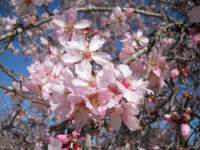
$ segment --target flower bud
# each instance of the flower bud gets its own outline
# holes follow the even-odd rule
[[[187,138],[189,136],[190,132],[190,128],[189,124],[185,123],[181,124],[181,135],[185,138]]]
[[[180,73],[178,69],[175,69],[171,71],[171,77],[174,78],[178,76],[179,76]]]

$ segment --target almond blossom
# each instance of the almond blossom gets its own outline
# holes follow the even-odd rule
[[[77,13],[76,9],[72,8],[68,10],[65,12],[61,14],[63,15],[58,15],[53,18],[53,23],[56,29],[55,31],[56,31],[59,40],[69,40],[73,35],[76,31],[77,30],[81,30],[86,29],[91,27],[92,23],[90,20],[83,19],[79,21],[77,21]],[[79,34],[81,34],[80,32]]]
[[[164,72],[166,75],[167,71],[168,69],[169,71],[169,66],[166,62],[166,58],[165,57],[158,53],[156,52],[158,51],[154,51],[153,50],[152,55],[150,62],[150,66],[149,71],[150,69],[149,73],[150,71],[148,78],[149,78],[150,86],[151,88],[158,89],[164,86],[165,85],[164,81],[165,79]]]
[[[142,79],[137,80],[132,77],[132,72],[129,67],[128,65],[124,65],[122,64],[117,67],[118,70],[116,72],[117,80],[117,85],[120,90],[122,93],[124,98],[129,102],[134,102],[135,104],[139,104],[140,101],[143,97],[145,91],[148,91],[146,87],[147,87],[148,83],[149,82],[145,81]]]
[[[111,58],[107,53],[99,51],[99,50],[103,45],[105,43],[105,39],[100,37],[99,35],[96,35],[91,38],[90,42],[82,38],[74,39],[70,40],[72,41],[67,41],[64,43],[61,44],[64,45],[66,49],[66,52],[61,58],[64,63],[75,63],[85,59],[85,60],[92,61],[92,60],[96,62],[98,64],[103,65],[109,63],[109,61]]]
[[[111,120],[110,124],[112,128],[112,129],[116,130],[120,130],[119,129],[121,125],[122,120],[128,128],[133,131],[141,128],[139,122],[139,121],[136,116],[138,113],[139,112],[137,106],[133,103],[124,103],[123,101],[123,103],[116,105],[112,110],[110,114],[110,118]]]

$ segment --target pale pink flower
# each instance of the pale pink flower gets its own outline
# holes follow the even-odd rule
[[[165,81],[165,76],[168,70],[169,70],[169,66],[167,62],[166,61],[165,57],[161,55],[161,54],[156,51],[153,51],[152,54],[149,66],[149,74],[148,78],[150,83],[149,84],[150,87],[156,89],[158,89],[164,86],[165,84],[164,79]]]
[[[122,120],[128,128],[133,131],[141,128],[140,125],[139,120],[134,116],[138,114],[138,109],[136,105],[132,103],[123,103],[121,104],[115,106],[115,107],[110,114],[110,118],[111,120],[110,124],[113,129],[115,130],[119,130],[119,129],[121,125]]]
[[[87,123],[89,120],[93,118],[93,117],[88,110],[85,105],[83,97],[81,95],[73,94],[69,94],[67,97],[67,98],[71,103],[74,107],[74,112],[70,115],[68,119],[73,120],[73,122],[77,130],[81,130]]]
[[[62,40],[69,40],[73,35],[75,31],[76,30],[80,30],[88,28],[90,28],[92,24],[93,23],[89,20],[83,19],[77,22],[77,17],[78,13],[75,8],[71,8],[61,15],[56,16],[53,18],[53,22],[55,26],[56,30],[55,30],[57,33],[59,37],[58,38]]]
[[[78,62],[85,59],[89,61],[93,60],[98,64],[103,65],[109,63],[110,58],[111,59],[109,55],[103,52],[98,51],[103,45],[105,43],[105,39],[100,37],[99,35],[95,35],[95,36],[91,38],[90,42],[87,41],[81,38],[79,39],[72,39],[72,41],[65,41],[67,42],[62,44],[65,46],[67,53],[64,54],[61,58],[64,63],[73,63]]]
[[[116,76],[118,81],[117,84],[118,87],[122,93],[124,98],[129,102],[132,102],[136,104],[139,104],[141,99],[144,97],[144,93],[147,89],[148,82],[143,80],[144,79],[134,79],[132,75],[132,71],[130,69],[128,65],[124,65],[122,64],[118,66],[118,70],[116,72]]]
[[[96,89],[96,80],[95,76],[92,75],[92,66],[89,61],[85,60],[84,60],[80,63],[75,65],[75,73],[77,74],[77,78],[72,79],[71,81],[74,87],[74,92],[81,95],[93,93]]]
[[[110,100],[112,100],[113,96],[113,95],[110,91],[104,90],[106,91],[99,91],[95,93],[82,97],[84,98],[84,102],[86,107],[87,108],[96,116],[101,117],[99,118],[104,118],[108,107],[107,105]]]

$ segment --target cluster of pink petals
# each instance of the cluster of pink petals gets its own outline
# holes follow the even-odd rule
[[[92,23],[90,20],[83,19],[79,21],[77,21],[77,16],[78,14],[76,9],[72,8],[59,15],[56,15],[53,19],[53,26],[55,31],[56,31],[58,38],[58,40],[69,40],[75,33],[80,35],[80,34],[84,33],[79,31],[86,29],[87,29],[91,27]]]
[[[49,112],[54,112],[60,121],[71,120],[78,131],[81,129],[91,120],[99,122],[109,115],[110,119],[110,124],[113,129],[118,130],[120,127],[122,122],[131,130],[140,129],[140,124],[137,116],[139,111],[138,107],[141,103],[144,97],[144,93],[149,91],[147,88],[149,82],[143,80],[142,78],[135,75],[135,71],[130,69],[128,65],[120,64],[116,65],[112,64],[110,55],[102,51],[104,45],[107,40],[97,33],[89,37],[85,33],[85,29],[91,28],[91,21],[85,20],[76,21],[77,13],[75,9],[68,9],[65,14],[54,17],[53,22],[57,36],[59,40],[60,48],[54,47],[50,47],[48,55],[41,61],[36,61],[28,68],[30,75],[29,77],[23,79],[23,90],[32,94],[36,94],[42,99],[50,105]],[[142,31],[138,31],[137,33],[132,35],[131,39],[133,39],[138,42],[131,42],[134,51],[148,45],[148,38],[144,37]],[[116,8],[111,16],[113,21],[120,16],[122,20],[126,19],[122,11]],[[94,67],[95,64],[98,67]],[[137,45],[139,42],[140,46]]]
[[[47,56],[42,63],[37,61],[28,68],[30,74],[29,78],[23,80],[23,89],[28,92],[37,92],[44,100],[50,104],[50,111],[56,113],[58,119],[62,121],[69,119],[73,121],[77,129],[80,129],[91,119],[98,121],[105,118],[109,114],[111,118],[111,125],[115,129],[119,129],[122,120],[126,124],[128,128],[132,130],[139,129],[139,120],[135,117],[138,113],[138,104],[140,104],[143,98],[148,82],[141,80],[143,79],[137,80],[133,78],[132,73],[128,66],[122,64],[115,67],[111,62],[103,64],[102,69],[94,70],[90,62],[86,58],[80,61],[69,65],[62,59],[55,60],[56,56]],[[92,49],[98,49],[99,45],[97,41],[96,45],[92,45]],[[66,54],[65,52],[61,58],[63,58]],[[57,53],[53,53],[50,55],[54,55]]]
[[[140,57],[133,62],[130,63],[130,67],[133,71],[136,78],[143,76],[148,73],[149,87],[153,89],[158,89],[164,86],[165,85],[164,81],[169,74],[171,73],[171,77],[175,77],[179,75],[179,74],[178,70],[173,70],[170,73],[170,64],[166,62],[166,58],[159,52],[158,53],[156,45],[155,47],[151,53],[150,61],[149,59],[147,64],[147,57],[144,55]],[[131,35],[128,33],[125,34],[125,38],[122,40],[123,46],[122,52],[120,54],[120,60],[124,60],[129,57],[129,56],[138,52],[139,51],[147,49],[147,46],[149,42],[148,38],[144,36],[143,32],[139,29],[137,32]],[[161,43],[168,45],[170,45],[174,43],[173,39],[162,38]]]
[[[102,47],[105,42],[105,39],[100,37],[99,35],[96,35],[92,37],[90,41],[87,40],[82,38],[83,37],[75,38],[74,40],[74,38],[70,41],[66,41],[60,43],[65,47],[65,49],[66,53],[61,57],[62,61],[67,64],[74,63],[85,60],[90,61],[94,61],[98,64],[103,65],[107,64],[111,58],[107,53],[100,51],[99,51]]]

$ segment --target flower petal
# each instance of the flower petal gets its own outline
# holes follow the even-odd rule
[[[83,87],[90,85],[88,83],[80,79],[73,79],[72,82],[73,85],[76,86],[82,86],[80,87],[84,86]]]
[[[92,75],[91,74],[92,70],[92,66],[89,61],[85,60],[84,60],[80,63],[75,65],[75,71],[76,73],[79,77],[80,78],[87,80],[87,81],[91,79]]]
[[[111,60],[111,58],[109,54],[102,52],[95,52],[97,53],[93,53],[92,58],[96,63],[104,66],[105,65],[109,64],[111,62],[108,60]]]
[[[75,39],[71,41],[69,41],[67,42],[68,46],[72,49],[83,51],[85,50],[86,46],[86,41],[84,39],[80,38],[79,39]]]
[[[74,28],[79,29],[81,29],[90,28],[92,23],[90,20],[83,19],[81,20],[74,25]]]
[[[55,18],[53,18],[52,22],[56,25],[60,27],[64,28],[66,25],[64,21],[64,20],[59,19]]]
[[[102,47],[105,42],[105,39],[100,37],[99,35],[95,35],[91,40],[89,44],[89,51],[96,51]]]
[[[142,128],[140,126],[140,122],[139,121],[134,115],[130,115],[125,113],[122,114],[122,119],[123,121],[130,130],[132,131]]]
[[[132,75],[132,71],[130,70],[128,65],[123,64],[119,64],[121,65],[118,65],[118,69],[120,70],[124,78],[130,77]]]
[[[74,63],[80,61],[82,59],[82,55],[80,53],[76,52],[71,52],[73,53],[67,53],[62,56],[61,59],[64,63]]]

